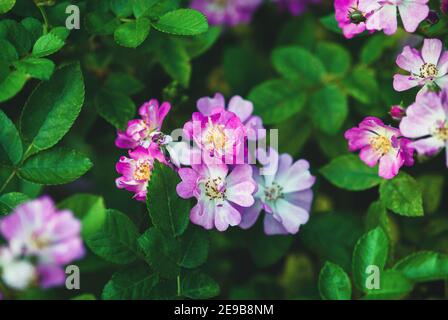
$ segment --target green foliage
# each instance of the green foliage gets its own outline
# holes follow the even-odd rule
[[[394,269],[402,272],[402,274],[412,281],[418,282],[422,282],[438,280],[445,280],[448,276],[448,257],[447,255],[434,252],[417,252],[402,259],[395,264]]]
[[[28,196],[22,193],[16,192],[12,192],[10,193],[4,194],[0,196],[0,216],[5,215],[9,213],[14,210],[15,207],[28,200],[30,200]]]
[[[128,121],[132,119],[135,115],[136,107],[134,103],[130,97],[123,93],[119,91],[115,91],[106,89],[102,89],[95,97],[95,105],[98,112],[102,117],[115,127],[119,129],[124,129],[127,125]]]
[[[193,299],[206,299],[214,297],[220,294],[220,290],[219,285],[211,278],[205,274],[198,272],[189,272],[182,278],[181,291],[183,296]]]
[[[179,197],[176,192],[176,186],[180,181],[177,174],[169,168],[163,165],[156,163],[151,178],[151,182],[148,187],[147,206],[153,225],[165,233],[171,236],[176,237],[184,233],[188,225],[190,207],[186,205],[184,200]]]
[[[419,185],[416,180],[407,174],[402,172],[398,176],[391,180],[387,180],[382,183],[380,187],[380,198],[387,208],[400,215],[414,217],[419,216],[423,216],[422,193]]]
[[[334,159],[320,170],[324,177],[337,187],[353,191],[359,191],[369,189],[381,183],[381,179],[377,173],[377,168],[370,168],[363,163],[357,155],[345,155]]]
[[[188,36],[197,35],[206,32],[208,29],[208,25],[206,17],[201,13],[195,10],[189,9],[180,9],[171,11],[161,16],[153,25],[159,31],[176,35],[181,35]]]
[[[394,270],[388,270],[381,272],[379,289],[375,289],[369,290],[363,298],[366,299],[377,299],[381,300],[388,299],[398,299],[404,297],[412,291],[413,287],[412,282],[408,279],[401,273]]]
[[[126,22],[115,29],[114,34],[115,41],[120,45],[131,48],[135,48],[142,44],[149,34],[151,26],[150,21],[146,18],[139,18],[133,21]]]
[[[349,300],[351,297],[351,285],[350,280],[346,272],[342,268],[335,264],[330,262],[326,262],[319,275],[319,279],[318,283],[320,295],[323,300]]]
[[[13,164],[17,164],[21,160],[23,153],[23,149],[21,140],[18,132],[14,124],[7,116],[4,112],[0,110],[0,163]]]

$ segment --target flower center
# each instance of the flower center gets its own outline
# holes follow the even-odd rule
[[[355,7],[350,8],[350,9],[348,13],[348,17],[351,23],[358,24],[366,21],[366,19],[362,12],[357,8]]]
[[[371,138],[370,140],[370,144],[372,148],[376,151],[382,153],[380,154],[385,154],[389,152],[392,147],[392,144],[390,139],[383,135],[379,135],[379,136]]]
[[[31,240],[34,247],[38,249],[43,249],[47,247],[51,244],[51,241],[45,237],[39,235],[35,233],[34,232],[31,236]]]
[[[208,150],[216,150],[216,149],[220,150],[224,148],[226,144],[227,140],[225,133],[224,125],[215,125],[211,123],[210,119],[209,122],[205,136],[205,144]]]
[[[205,188],[205,193],[207,197],[211,200],[224,200],[226,196],[226,188],[225,181],[220,177],[216,177],[218,178],[210,178],[206,181],[204,186]]]
[[[430,63],[424,63],[420,68],[420,77],[425,78],[429,78],[436,77],[438,73],[438,69],[437,68],[434,64]]]
[[[141,162],[137,162],[137,166],[135,170],[133,175],[135,180],[145,181],[149,181],[150,180],[151,172],[151,168],[150,164],[148,160]]]
[[[434,136],[442,140],[447,141],[448,141],[448,127],[440,127],[435,130]]]
[[[264,193],[266,200],[270,201],[274,201],[283,196],[283,187],[279,186],[276,182],[273,182],[271,186],[267,187],[266,188],[265,186]]]

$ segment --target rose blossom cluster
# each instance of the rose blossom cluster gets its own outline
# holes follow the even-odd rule
[[[117,186],[134,192],[136,200],[144,201],[154,161],[159,161],[177,171],[181,180],[176,189],[179,196],[185,199],[196,198],[197,202],[191,210],[190,221],[207,229],[227,230],[229,226],[251,227],[256,221],[261,211],[265,210],[264,227],[266,234],[293,234],[298,232],[300,225],[307,222],[313,195],[311,188],[316,180],[309,172],[309,163],[303,159],[293,163],[292,157],[286,154],[278,155],[274,149],[270,149],[269,155],[260,151],[253,154],[249,151],[248,142],[254,143],[265,138],[266,133],[261,118],[253,115],[253,103],[235,95],[227,105],[223,96],[218,93],[213,97],[205,97],[198,100],[197,105],[198,111],[193,113],[191,119],[184,124],[182,131],[183,142],[174,142],[172,137],[161,133],[162,122],[171,107],[166,102],[159,106],[155,99],[142,106],[139,111],[142,119],[130,121],[125,132],[119,131],[116,146],[123,148],[132,148],[129,152],[130,158],[122,157],[117,165],[117,172],[123,175],[117,179]],[[261,167],[251,164],[256,157],[260,161]],[[263,174],[263,169],[269,168],[269,174]],[[168,145],[171,151],[164,151]]]
[[[75,218],[72,212],[67,210],[58,210],[52,200],[48,196],[35,200],[29,201],[19,206],[10,214],[0,220],[0,234],[6,240],[7,244],[0,247],[0,271],[2,283],[15,290],[22,290],[34,285],[46,288],[62,285],[65,281],[65,273],[64,266],[84,256],[84,247],[80,236],[81,224],[79,220]]]
[[[420,23],[427,18],[429,13],[428,0],[339,0],[335,0],[334,4],[335,10],[335,17],[346,38],[350,38],[367,30],[371,32],[378,31],[382,31],[388,35],[394,34],[397,30],[398,20],[397,16],[399,15],[402,21],[404,29],[408,32],[415,32]]]
[[[414,162],[414,153],[423,156],[433,156],[444,148],[447,153],[447,167],[448,165],[448,51],[444,51],[442,42],[437,39],[425,39],[421,52],[413,48],[406,46],[396,60],[398,66],[410,74],[395,74],[393,84],[395,90],[402,91],[419,86],[421,88],[417,95],[414,103],[405,109],[400,106],[392,106],[390,114],[394,120],[400,121],[399,128],[395,128],[383,124],[381,120],[374,117],[366,117],[357,127],[346,130],[345,137],[349,143],[350,152],[360,150],[360,157],[363,162],[372,167],[379,163],[379,176],[389,180],[397,175],[399,170],[403,166],[412,166]]]

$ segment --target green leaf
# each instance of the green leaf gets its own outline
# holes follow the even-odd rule
[[[92,162],[84,155],[76,151],[57,147],[35,155],[27,159],[23,165],[18,169],[18,174],[21,178],[34,183],[46,185],[53,185],[69,183],[79,178],[92,168]]]
[[[371,168],[366,165],[355,155],[345,155],[334,159],[328,164],[322,168],[320,170],[324,177],[337,187],[348,190],[355,191],[367,190],[379,184],[382,180],[378,175],[376,168]]]
[[[139,18],[134,21],[126,22],[115,29],[114,36],[115,41],[120,45],[126,47],[131,48],[135,48],[142,44],[147,37],[149,33],[151,26],[149,19],[145,18]]]
[[[190,209],[189,202],[179,197],[176,191],[176,187],[180,180],[176,172],[170,168],[157,162],[155,162],[153,171],[151,175],[151,180],[148,185],[147,200],[147,206],[152,223],[163,232],[175,237],[179,236],[184,233],[188,225],[189,219],[189,213]]]
[[[176,239],[166,234],[163,234],[158,228],[150,227],[138,240],[138,242],[145,255],[145,259],[155,271],[159,273],[161,277],[172,279],[176,277],[180,272],[180,268],[177,263],[179,259],[179,244]]]
[[[387,270],[381,272],[380,277],[380,289],[370,289],[366,291],[366,295],[362,299],[377,299],[381,300],[390,299],[399,299],[404,297],[409,294],[413,290],[413,286],[412,282],[407,279],[403,274],[397,271],[393,270]]]
[[[219,285],[212,278],[205,274],[198,272],[188,272],[183,276],[182,283],[182,287],[181,292],[183,296],[193,299],[207,299],[212,298],[219,295],[220,291]]]
[[[4,20],[0,21],[0,38],[7,40],[15,47],[19,56],[23,56],[27,54],[31,47],[31,41],[30,36],[26,29],[20,24],[13,20],[9,19]]]
[[[179,82],[183,87],[188,87],[190,80],[192,69],[189,56],[186,50],[179,41],[177,41],[174,39],[164,39],[158,43],[156,54],[158,60],[162,66],[165,71],[175,80]]]
[[[375,104],[378,99],[380,92],[378,84],[374,70],[369,68],[365,66],[360,65],[355,67],[350,75],[343,82],[345,88],[348,94],[360,102],[364,104],[370,105]]]
[[[135,17],[145,16],[153,18],[157,18],[166,13],[170,11],[174,10],[178,8],[181,0],[134,0],[133,6],[133,10]]]
[[[320,23],[327,29],[338,34],[342,34],[342,30],[339,28],[338,23],[335,18],[335,14],[330,14],[328,15],[323,17],[319,19]]]
[[[86,15],[86,27],[89,32],[93,34],[100,35],[109,35],[114,33],[114,32],[121,24],[119,19],[110,14],[101,12],[91,12]]]
[[[380,192],[380,198],[387,208],[400,215],[412,217],[423,216],[422,194],[420,186],[414,178],[402,171],[398,176],[390,180],[385,180],[381,185],[379,190]]]
[[[19,58],[16,50],[14,46],[8,41],[4,39],[0,39],[0,46],[2,49],[0,52],[0,60],[10,63],[15,61]]]
[[[38,58],[50,55],[60,50],[64,45],[64,41],[59,37],[52,33],[48,33],[46,34],[41,36],[36,42],[33,47],[32,54],[32,56]]]
[[[275,68],[280,74],[289,79],[295,80],[299,80],[304,83],[311,84],[319,83],[325,75],[325,68],[321,61],[317,58],[309,51],[300,47],[294,46],[289,47],[283,47],[274,50],[272,54],[272,62]]]
[[[135,17],[138,18],[145,15],[150,15],[154,6],[159,2],[161,2],[161,0],[134,0],[133,3],[133,12]]]
[[[69,300],[96,300],[96,299],[95,295],[87,293],[83,294],[81,294],[74,297]]]
[[[16,2],[16,0],[1,0],[0,3],[0,14],[2,14],[6,13],[11,10],[14,6]]]
[[[22,158],[23,152],[22,142],[21,141],[20,136],[14,124],[1,109],[0,112],[0,163],[12,164],[15,165],[19,163]]]
[[[145,87],[143,83],[130,74],[126,73],[112,73],[107,79],[105,85],[105,89],[110,92],[120,92],[126,95],[133,95],[143,90]]]
[[[153,23],[154,28],[162,32],[177,35],[182,35],[187,36],[196,35],[204,33],[208,30],[208,25],[207,20],[204,14],[196,10],[190,9],[177,9],[169,12],[160,17],[160,18],[157,22]]]
[[[142,266],[135,266],[137,267],[132,267],[116,272],[105,286],[102,293],[102,300],[144,300],[149,299],[152,291],[159,280],[157,274],[152,273],[148,267]]]
[[[21,91],[27,80],[27,75],[20,71],[15,70],[11,72],[0,84],[0,103],[8,100],[15,96],[19,92]]]
[[[426,252],[419,252],[412,254],[397,262],[393,268],[394,269],[402,272],[402,274],[412,281],[419,282],[424,282],[438,280],[444,280],[448,278],[448,255],[434,252],[424,251]]]
[[[298,91],[292,84],[285,80],[279,79],[265,81],[251,90],[248,99],[254,103],[255,113],[261,116],[265,124],[277,124],[286,120],[295,114],[301,111],[305,104],[306,100],[306,95]]]
[[[79,64],[70,64],[56,71],[50,80],[45,82],[40,83],[29,97],[22,111],[20,122],[21,134],[25,141],[29,143],[27,155],[50,148],[56,144],[69,130],[78,116],[84,101],[84,84],[82,75]]]
[[[339,132],[348,114],[348,103],[346,95],[342,92],[340,88],[335,85],[329,85],[314,93],[311,97],[309,112],[312,121],[315,127],[316,127],[323,132],[330,135],[334,135]]]
[[[110,0],[110,1],[109,5],[112,12],[117,16],[121,18],[125,18],[129,16],[133,13],[133,1],[125,0]]]
[[[139,253],[140,252],[137,241],[139,236],[137,229],[133,222],[124,214],[116,210],[109,210],[106,211],[106,218],[104,223],[98,231],[87,238],[86,243],[91,250],[97,255],[110,262],[118,264],[129,264],[136,260]]]
[[[87,194],[77,194],[70,197],[58,204],[58,207],[62,209],[69,209],[75,214],[77,218],[81,219],[82,223],[82,235],[84,239],[91,235],[100,230],[101,226],[103,225],[106,218],[106,210],[103,198],[98,196]]]
[[[221,27],[211,27],[206,33],[192,37],[184,37],[179,40],[184,41],[184,46],[190,58],[194,58],[201,55],[212,47],[216,42],[218,40],[221,33]]]
[[[362,291],[367,291],[366,284],[366,280],[369,275],[367,272],[369,266],[377,266],[381,272],[384,268],[387,260],[388,252],[388,239],[382,228],[378,227],[361,236],[355,246],[353,254],[352,268],[353,276],[355,285]]]
[[[355,244],[363,232],[362,225],[359,216],[332,212],[330,213],[310,215],[310,220],[307,224],[301,227],[300,236],[306,248],[317,255],[320,260],[324,261],[328,260],[339,265],[347,272],[351,271],[351,263],[353,251]]]
[[[402,38],[403,35],[400,31],[395,34],[391,36],[382,34],[376,34],[371,36],[366,40],[365,44],[362,48],[360,54],[360,58],[361,62],[367,65],[375,62],[379,60],[384,52],[387,48],[396,46],[397,42]]]
[[[128,121],[134,117],[135,113],[136,107],[133,101],[126,95],[118,91],[111,91],[104,89],[97,94],[95,101],[95,105],[98,112],[102,117],[115,127],[119,129],[123,129],[126,128]]]
[[[28,196],[22,193],[16,192],[12,192],[0,196],[0,216],[5,215],[9,213],[14,210],[17,206],[23,203],[28,200],[30,200]]]
[[[366,224],[367,230],[375,229],[377,226],[381,227],[388,236],[389,240],[392,242],[397,242],[397,236],[396,231],[393,225],[391,220],[388,216],[386,206],[380,201],[374,201],[369,207],[366,217]]]
[[[442,175],[430,174],[420,176],[417,180],[422,189],[423,205],[425,210],[424,211],[428,213],[433,213],[437,211],[440,205],[442,198],[443,188],[444,182],[444,178]]]
[[[207,259],[208,254],[209,250],[209,238],[207,232],[201,228],[191,225],[186,232],[182,237],[180,241],[180,249],[181,255],[179,259],[179,266],[186,268],[196,268],[203,264]]]
[[[319,275],[318,285],[321,298],[324,300],[350,300],[352,292],[350,280],[346,272],[339,266],[331,262],[327,261],[321,271]]]
[[[346,74],[350,68],[351,62],[351,57],[350,52],[340,45],[334,43],[324,42],[319,42],[317,46],[317,56],[324,65],[328,73],[338,76],[342,76]]]
[[[38,19],[30,17],[26,17],[28,18],[25,18],[20,22],[28,32],[30,36],[31,40],[31,43],[35,43],[40,36],[42,35],[43,29],[42,24]]]
[[[22,72],[28,76],[42,80],[49,80],[54,72],[55,67],[54,63],[50,60],[46,59],[36,58],[29,57],[19,61],[15,62],[14,65],[17,69]]]

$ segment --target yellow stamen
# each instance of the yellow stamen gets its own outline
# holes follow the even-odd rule
[[[376,151],[382,153],[380,154],[385,154],[389,152],[392,147],[392,144],[389,138],[383,135],[379,135],[370,139],[370,144],[372,148]]]

